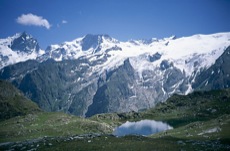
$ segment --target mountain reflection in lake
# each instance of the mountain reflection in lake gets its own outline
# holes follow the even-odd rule
[[[130,122],[128,121],[120,126],[116,128],[115,129],[113,133],[113,134],[117,136],[134,135],[145,135],[145,136],[153,134],[170,129],[174,128],[165,123],[159,121],[149,120],[140,120],[142,121],[134,122]]]

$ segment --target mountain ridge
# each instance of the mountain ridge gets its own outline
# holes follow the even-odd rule
[[[183,94],[187,94],[197,89],[199,84],[206,80],[202,75],[215,64],[217,59],[224,53],[225,59],[229,57],[225,51],[229,51],[230,39],[230,33],[219,33],[210,35],[194,35],[189,37],[177,38],[173,37],[160,40],[152,40],[151,44],[142,41],[122,42],[105,35],[88,35],[60,45],[53,45],[36,59],[34,59],[5,67],[0,70],[0,78],[10,81],[28,97],[37,103],[43,109],[47,111],[62,111],[73,114],[83,116],[89,116],[103,112],[121,112],[136,111],[155,106],[159,102],[164,101],[174,93]],[[228,73],[230,74],[227,69],[222,76],[225,81],[229,81]],[[229,62],[220,62],[218,67],[228,66]],[[98,105],[104,101],[104,106]],[[84,48],[89,50],[82,50],[82,44]],[[208,71],[207,77],[211,76]],[[87,39],[83,42],[84,37]],[[211,88],[215,88],[213,84]]]
[[[95,54],[96,53],[103,49],[102,51],[116,50],[117,49],[122,50],[122,46],[124,50],[129,48],[127,47],[137,46],[142,44],[143,46],[150,45],[150,48],[143,47],[137,48],[140,49],[165,49],[161,46],[166,46],[171,45],[169,41],[178,40],[182,41],[187,38],[190,38],[188,37],[175,38],[175,35],[168,38],[159,39],[153,38],[150,40],[132,40],[125,42],[119,41],[105,34],[100,34],[96,35],[88,34],[82,37],[73,40],[68,42],[67,41],[60,44],[50,45],[44,50],[40,49],[39,45],[36,39],[31,36],[25,32],[19,33],[11,37],[4,39],[0,39],[0,46],[1,58],[2,56],[1,62],[8,57],[10,63],[5,63],[5,65],[1,65],[0,68],[12,64],[32,59],[36,59],[42,61],[43,61],[49,58],[52,58],[57,61],[61,61],[63,57],[63,59],[76,59],[83,56],[88,55],[91,53]],[[14,45],[14,41],[20,39],[26,40],[30,40],[36,43],[36,51],[39,52],[32,55],[26,56],[22,54],[15,58],[15,54],[9,52],[7,54],[6,51],[10,51],[11,45],[13,45],[13,49],[17,50]],[[226,48],[229,44],[230,39],[230,35],[229,31],[224,33],[218,33],[214,34],[206,35],[199,34],[191,36],[190,39],[201,39],[207,37],[206,39],[214,40],[223,37],[228,41],[224,44]],[[144,52],[139,52],[139,54],[135,54],[134,52],[130,50],[124,54],[122,55],[131,55],[127,57],[133,57],[132,53],[136,56]],[[14,62],[9,58],[8,54],[14,56]],[[80,51],[87,51],[90,53],[84,53]],[[163,53],[158,51],[163,51],[159,50],[155,52],[156,53]],[[18,57],[24,57],[20,60]],[[204,43],[200,46],[204,47]],[[175,49],[174,46],[172,46],[172,49]],[[147,50],[148,53],[152,51]],[[130,54],[126,54],[130,51]],[[17,52],[21,52],[20,50]],[[83,44],[83,46],[80,45]],[[168,54],[171,55],[173,54]]]

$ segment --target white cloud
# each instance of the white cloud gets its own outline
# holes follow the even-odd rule
[[[17,23],[24,25],[28,25],[39,26],[46,27],[44,28],[50,29],[51,26],[49,22],[41,16],[38,16],[30,13],[28,14],[23,14],[16,19]]]
[[[67,24],[68,22],[66,20],[62,20],[62,24]]]

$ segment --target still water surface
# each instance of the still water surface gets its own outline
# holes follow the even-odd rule
[[[116,128],[115,129],[113,133],[116,136],[135,135],[143,135],[145,136],[153,134],[170,129],[172,129],[174,128],[169,125],[160,121],[150,120],[142,120],[140,121],[134,122],[130,122],[128,121],[120,126]]]

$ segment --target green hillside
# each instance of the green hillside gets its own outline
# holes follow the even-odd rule
[[[230,114],[230,89],[224,89],[226,90],[222,90],[202,91],[194,92],[185,96],[176,94],[169,98],[166,102],[158,104],[155,108],[149,110],[144,112],[141,114],[142,118],[148,118],[158,120],[162,120],[166,122],[175,127],[177,127],[190,123],[194,121],[205,121],[213,119],[226,114]]]
[[[10,83],[0,80],[0,121],[11,118],[16,116],[25,115],[30,113],[34,113],[42,111],[40,109],[35,103],[28,99],[17,89]]]
[[[40,112],[42,113],[34,114],[29,114],[25,116],[23,116],[12,118],[8,120],[1,122],[0,123],[1,130],[0,131],[0,142],[13,141],[17,141],[31,139],[35,139],[37,138],[46,136],[47,137],[65,137],[79,134],[94,133],[98,133],[102,134],[111,132],[113,128],[109,125],[102,122],[98,122],[83,118],[78,117],[76,116],[70,115],[60,112]]]

